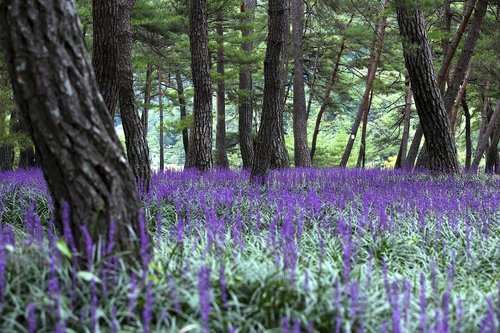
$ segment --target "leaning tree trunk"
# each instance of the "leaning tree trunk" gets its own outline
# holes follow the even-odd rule
[[[360,124],[364,113],[368,111],[370,100],[370,94],[372,90],[373,84],[376,74],[384,44],[385,31],[387,24],[387,18],[383,17],[375,30],[374,39],[372,44],[371,55],[369,61],[368,70],[365,88],[355,120],[349,136],[348,141],[341,160],[340,167],[346,167],[349,159]]]
[[[254,43],[249,40],[254,33],[253,29],[253,25],[257,0],[245,0],[241,5],[241,12],[245,14],[245,18],[242,19],[241,24],[242,37],[244,41],[241,46],[245,60],[239,74],[239,121],[238,126],[240,147],[243,165],[244,170],[252,167],[254,152],[252,133],[253,105],[252,68],[249,62],[252,54]]]
[[[365,168],[366,156],[366,141],[367,129],[368,117],[370,109],[372,104],[373,96],[373,89],[371,90],[369,104],[363,115],[363,120],[360,146],[357,163],[356,167],[364,169]]]
[[[466,145],[466,149],[465,168],[466,170],[470,169],[472,156],[472,152],[471,129],[471,116],[468,105],[466,95],[466,91],[465,91],[462,98],[461,103],[464,111],[465,121],[465,129]]]
[[[132,42],[131,19],[132,10],[134,5],[134,0],[119,0],[119,17],[117,41],[119,45],[119,97],[120,111],[125,137],[128,160],[133,171],[139,187],[145,191],[148,191],[151,178],[151,172],[149,158],[149,151],[143,126],[142,125],[136,108],[132,67]]]
[[[331,76],[329,85],[327,87],[324,98],[316,119],[313,135],[310,153],[311,155],[311,161],[313,161],[316,150],[317,144],[317,139],[319,134],[322,118],[327,107],[330,103],[330,96],[336,81],[341,59],[346,46],[346,39],[345,35],[342,39]],[[354,14],[352,14],[348,23],[346,28],[348,28],[353,20]]]
[[[285,55],[286,37],[286,29],[288,29],[288,24],[287,5],[285,1],[279,0],[269,0],[268,19],[269,31],[268,29],[267,47],[264,65],[264,96],[262,116],[259,130],[256,142],[255,152],[251,175],[252,180],[258,182],[264,182],[268,170],[271,164],[272,156],[277,154],[273,151],[284,149],[284,146],[277,146],[277,137],[283,134],[282,122],[283,110],[282,88],[284,87],[283,82],[284,77],[283,72],[284,67],[283,60]]]
[[[212,123],[213,119],[212,110],[212,97],[210,71],[210,61],[208,47],[208,29],[207,6],[207,0],[196,0],[191,2],[190,15],[190,39],[191,61],[192,74],[194,90],[194,99],[193,124],[190,133],[188,160],[187,168],[193,167],[202,170],[209,170],[212,166]]]
[[[471,59],[481,30],[481,26],[487,10],[488,2],[487,0],[478,0],[472,23],[466,38],[454,72],[447,90],[443,97],[444,104],[449,116],[458,93],[461,86],[465,78],[469,64]],[[424,145],[421,154],[417,163],[417,167],[428,167],[428,162],[429,154],[427,150],[427,145]]]
[[[409,136],[410,126],[411,115],[412,93],[411,86],[408,80],[408,87],[405,100],[405,107],[403,123],[403,133],[400,148],[397,159],[395,164],[395,168],[402,168],[405,162],[407,153],[407,148]]]
[[[303,27],[302,20],[304,15],[303,0],[291,0],[291,14],[293,30],[292,33],[293,38],[294,54],[293,90],[293,122],[294,144],[294,157],[295,167],[311,167],[311,160],[307,135],[307,115],[304,84],[304,68],[302,46],[302,39]]]
[[[449,68],[466,28],[475,5],[476,0],[469,0],[465,8],[463,17],[452,42],[446,46],[446,52],[444,56],[443,62],[437,75],[437,81],[441,91],[444,91],[445,85],[448,78]],[[419,123],[413,138],[408,155],[404,164],[404,168],[410,169],[414,166],[423,135],[422,125]]]
[[[149,116],[149,111],[151,99],[152,83],[152,79],[153,65],[150,63],[147,64],[146,77],[146,82],[144,90],[144,104],[142,110],[141,122],[143,126],[144,132],[147,141],[148,126]]]
[[[94,242],[104,239],[111,241],[115,252],[130,251],[134,255],[138,255],[137,242],[129,232],[139,235],[139,215],[141,205],[133,180],[133,174],[126,161],[124,152],[113,127],[112,119],[102,98],[83,42],[74,2],[63,0],[0,0],[0,32],[2,47],[6,52],[9,73],[18,105],[41,158],[42,169],[52,197],[55,223],[58,230],[63,231],[64,206],[67,202],[69,209],[68,223],[76,249],[85,257],[85,237],[81,236],[81,228],[86,226]]]
[[[185,168],[188,164],[188,160],[189,138],[188,127],[186,123],[187,114],[186,109],[186,102],[184,94],[184,88],[182,78],[180,72],[176,72],[176,78],[175,76],[176,81],[178,98],[180,114],[180,118],[182,126],[182,137],[183,145],[185,156]]]
[[[478,168],[483,155],[490,145],[490,138],[494,132],[495,127],[500,127],[500,100],[497,104],[495,109],[491,116],[491,118],[485,131],[479,139],[478,147],[476,151],[476,154],[471,166],[472,170],[477,171]],[[494,140],[491,143],[492,146],[497,147],[498,145],[498,141],[495,142],[496,138],[494,136]]]
[[[429,168],[432,172],[459,173],[459,168],[455,141],[450,128],[450,122],[440,92],[433,68],[432,57],[427,34],[425,27],[423,13],[415,6],[402,4],[397,7],[397,17],[403,44],[403,49],[406,67],[409,73],[410,79],[418,114],[421,122],[429,153]]]
[[[93,0],[92,10],[93,20],[93,58],[92,62],[100,91],[107,107],[113,118],[118,95],[119,83],[119,46],[116,41],[116,37],[118,32],[119,8],[118,0]]]
[[[223,40],[224,36],[223,18],[219,15],[216,30],[218,39],[217,56],[217,71],[218,75],[217,82],[216,107],[217,111],[216,138],[216,146],[217,154],[216,165],[221,168],[229,168],[229,163],[227,155],[226,142],[226,115],[225,84],[225,77],[224,79],[225,71],[224,48]]]

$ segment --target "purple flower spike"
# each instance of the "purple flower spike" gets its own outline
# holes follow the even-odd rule
[[[28,325],[28,332],[31,333],[35,333],[37,329],[37,324],[36,311],[35,313],[36,307],[34,303],[29,303],[26,309]]]
[[[204,333],[209,333],[209,318],[211,309],[210,306],[210,268],[207,266],[202,266],[199,271],[198,276],[198,283],[200,306],[200,311],[202,320],[203,330]]]

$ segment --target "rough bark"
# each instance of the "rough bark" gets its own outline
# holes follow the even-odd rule
[[[176,81],[178,97],[179,106],[181,123],[184,125],[186,121],[187,115],[186,106],[186,102],[184,94],[184,88],[181,74],[178,71],[176,74]],[[187,167],[188,163],[189,138],[189,132],[187,127],[183,127],[182,131],[182,135],[183,145],[185,156],[185,167]]]
[[[158,90],[159,112],[160,123],[159,136],[160,159],[160,170],[164,170],[165,166],[164,155],[164,115],[163,102],[162,79],[162,72],[161,67],[159,64],[157,69],[158,77]]]
[[[464,111],[465,121],[465,130],[466,146],[466,150],[465,169],[467,170],[471,167],[472,152],[471,129],[471,116],[468,105],[466,96],[466,92],[465,90],[462,96],[461,103]]]
[[[287,5],[285,1],[279,0],[270,0],[268,11],[268,26],[267,49],[264,64],[264,96],[262,117],[256,143],[254,158],[251,175],[251,179],[256,182],[263,182],[270,166],[273,155],[276,155],[275,150],[284,150],[284,145],[277,145],[278,139],[283,133],[282,123],[283,111],[283,104],[282,94],[284,74],[283,76],[286,40],[286,29],[288,29],[288,22]]]
[[[371,50],[371,54],[368,67],[368,70],[365,88],[355,120],[349,136],[348,141],[341,160],[340,167],[346,167],[352,150],[363,115],[368,110],[370,101],[370,95],[382,52],[384,45],[385,30],[387,25],[387,18],[383,17],[377,25]]]
[[[254,150],[252,134],[253,106],[252,68],[249,64],[244,63],[239,73],[239,121],[238,126],[240,150],[244,169],[250,169],[252,166]],[[254,33],[252,25],[254,21],[254,14],[257,3],[257,0],[246,0],[242,3],[241,12],[246,14],[241,23],[242,25],[241,30],[244,41],[241,47],[246,60],[250,58],[252,54],[254,43],[249,40]]]
[[[207,6],[207,0],[196,0],[191,2],[190,15],[190,39],[191,61],[192,74],[194,90],[194,99],[193,124],[190,133],[188,164],[187,168],[196,168],[200,170],[209,170],[212,166],[212,123],[213,119],[212,110],[212,97],[210,71],[210,63],[208,47],[208,29]]]
[[[500,102],[498,102],[494,111],[491,116],[491,118],[485,131],[480,138],[478,143],[478,147],[476,151],[476,154],[471,166],[472,170],[477,171],[478,168],[483,155],[488,148],[490,144],[490,139],[494,131],[495,127],[500,127]],[[498,147],[498,141],[493,140],[491,143],[494,147]]]
[[[437,81],[441,91],[444,91],[445,85],[447,81],[450,65],[455,53],[464,33],[475,5],[476,0],[469,0],[465,8],[463,17],[452,42],[447,46],[443,61],[437,76]],[[408,155],[404,165],[405,168],[409,169],[413,168],[418,155],[418,151],[420,146],[423,135],[423,131],[420,122],[414,135]]]
[[[144,103],[142,112],[141,121],[146,139],[147,141],[149,111],[151,100],[152,83],[152,79],[153,65],[150,63],[147,64],[146,77],[146,82],[144,90]]]
[[[116,42],[116,37],[118,33],[118,22],[119,0],[93,0],[92,12],[93,20],[93,58],[92,62],[94,69],[100,92],[111,115],[114,117],[116,104],[118,95],[119,73],[119,46]]]
[[[402,168],[405,162],[407,153],[407,147],[409,136],[410,124],[411,116],[412,92],[411,86],[408,81],[408,87],[405,100],[405,106],[403,124],[403,133],[400,148],[397,159],[395,164],[395,168]]]
[[[311,167],[311,160],[307,135],[307,115],[305,94],[304,81],[304,68],[302,46],[302,37],[303,26],[302,22],[304,14],[303,0],[291,0],[292,36],[293,36],[294,56],[293,89],[293,122],[294,144],[294,157],[295,167]]]
[[[218,43],[217,52],[217,70],[218,76],[217,83],[216,106],[217,112],[216,135],[216,146],[217,154],[216,165],[220,168],[229,168],[229,163],[227,155],[226,140],[226,115],[225,84],[225,77],[224,79],[225,71],[224,48],[223,40],[224,30],[222,20],[224,19],[219,15],[216,30],[218,38],[217,43]]]
[[[133,180],[133,175],[114,129],[111,117],[100,93],[82,38],[74,2],[63,0],[0,0],[0,38],[6,55],[10,77],[17,103],[40,156],[42,169],[50,191],[55,210],[54,217],[57,229],[63,231],[64,204],[69,204],[68,221],[76,248],[85,257],[85,237],[82,237],[81,227],[86,226],[94,242],[103,239],[111,241],[115,252],[130,251],[134,255],[138,255],[137,242],[130,234],[130,230],[138,236],[139,230],[139,213],[141,209],[140,201]],[[112,221],[115,225],[113,234],[109,234]]]
[[[144,129],[142,125],[136,108],[132,67],[132,44],[131,15],[134,4],[134,0],[119,0],[119,15],[117,42],[119,46],[119,103],[127,150],[127,157],[134,174],[139,187],[147,192],[151,179],[151,172],[149,158],[149,151],[145,135]]]
[[[432,172],[443,173],[458,173],[459,169],[455,141],[450,128],[450,122],[441,95],[434,71],[431,52],[422,12],[415,6],[400,4],[397,8],[397,17],[403,44],[403,49],[406,67],[409,73],[411,84],[418,113],[429,151],[429,168]]]

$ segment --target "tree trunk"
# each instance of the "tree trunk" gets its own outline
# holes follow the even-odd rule
[[[182,129],[182,135],[183,145],[185,156],[185,167],[187,167],[189,163],[188,162],[189,138],[188,128],[186,125],[187,112],[186,111],[186,102],[184,94],[184,88],[182,78],[180,72],[176,72],[176,81],[178,97],[180,113],[180,117],[183,128]]]
[[[251,175],[252,181],[259,182],[264,182],[268,170],[270,166],[273,155],[277,155],[276,151],[280,151],[284,150],[284,145],[279,145],[279,139],[283,132],[282,120],[283,116],[283,103],[282,94],[284,74],[283,76],[286,39],[286,30],[289,22],[287,13],[288,7],[285,1],[279,0],[269,0],[268,19],[269,30],[268,34],[266,54],[264,64],[264,96],[262,117],[256,143],[254,158]]]
[[[254,148],[252,134],[253,106],[252,68],[247,61],[251,56],[253,51],[254,43],[249,40],[254,33],[253,29],[253,25],[255,14],[255,9],[257,5],[257,0],[246,0],[242,3],[241,12],[246,14],[241,22],[242,26],[241,30],[243,39],[242,48],[245,58],[245,62],[240,71],[239,76],[239,121],[238,126],[240,147],[244,169],[250,169],[252,166],[254,152]]]
[[[144,90],[144,103],[142,112],[141,121],[146,139],[147,141],[149,111],[151,99],[152,83],[152,79],[153,65],[150,63],[147,64],[146,77],[146,82]]]
[[[17,103],[41,158],[42,169],[52,197],[55,223],[58,230],[63,231],[64,204],[69,204],[68,223],[77,251],[85,258],[85,239],[80,231],[83,226],[87,228],[94,242],[104,239],[112,242],[114,252],[130,251],[132,255],[139,255],[137,242],[129,232],[139,235],[139,215],[141,205],[133,180],[133,175],[114,129],[111,117],[99,91],[92,67],[83,43],[74,1],[60,0],[0,0],[0,26],[2,46],[6,53],[8,68]],[[112,221],[116,226],[110,228]]]
[[[160,170],[164,171],[164,164],[165,166],[164,157],[164,116],[163,103],[162,80],[162,73],[160,65],[159,64],[157,69],[158,75],[158,90],[159,112],[160,122],[159,137],[160,159]]]
[[[379,64],[381,55],[384,45],[385,30],[387,25],[387,18],[383,17],[377,25],[371,50],[371,54],[368,67],[367,79],[366,81],[365,90],[362,98],[360,104],[352,129],[351,129],[349,138],[341,160],[340,167],[346,167],[350,156],[363,114],[368,111],[370,100],[370,95],[378,66]]]
[[[500,127],[497,121],[497,125],[495,125],[490,135],[490,140],[491,144],[488,147],[486,152],[485,171],[487,173],[495,173],[499,162],[498,154],[498,145],[494,145],[496,133]],[[490,107],[488,110],[488,120],[491,121],[493,113]]]
[[[119,0],[119,17],[117,41],[119,45],[119,103],[127,150],[127,157],[136,179],[138,186],[145,191],[148,191],[151,178],[151,172],[149,158],[149,151],[145,135],[144,129],[142,125],[136,108],[132,67],[132,44],[131,15],[134,4],[134,0]]]
[[[294,58],[293,91],[293,121],[294,143],[294,157],[295,167],[311,167],[311,160],[307,135],[307,115],[305,95],[304,84],[304,68],[302,46],[302,36],[303,26],[302,22],[304,14],[303,0],[291,0],[291,13],[293,30]]]
[[[458,46],[464,33],[471,15],[473,11],[476,0],[469,0],[464,10],[464,15],[459,26],[452,42],[446,47],[447,51],[444,56],[443,62],[437,76],[437,81],[441,91],[443,91],[448,78],[449,68]],[[404,167],[408,169],[412,169],[415,163],[423,134],[422,125],[419,123],[413,138],[409,153],[405,162]]]
[[[358,156],[357,164],[357,168],[365,168],[366,156],[366,139],[367,129],[368,117],[370,109],[372,104],[373,94],[373,87],[372,90],[370,94],[370,98],[368,107],[365,111],[363,115],[362,135],[361,136],[360,148]]]
[[[229,163],[226,148],[226,113],[225,109],[226,105],[225,96],[225,77],[224,79],[225,71],[224,48],[223,40],[224,36],[223,18],[219,15],[216,30],[218,38],[217,41],[218,45],[217,50],[217,71],[218,75],[217,84],[216,107],[217,111],[216,138],[216,144],[217,156],[216,165],[221,168],[229,168]]]
[[[457,97],[455,102],[449,111],[451,126],[452,131],[454,134],[455,130],[455,127],[458,115],[458,111],[460,104],[462,104],[464,96],[467,86],[472,70],[472,67],[470,62],[463,82],[459,89]]]
[[[7,113],[2,104],[0,99],[0,142],[2,143],[0,146],[0,171],[9,171],[13,170],[14,156],[14,151],[13,146],[9,139],[12,137],[13,129],[14,115],[12,111],[10,119],[10,124],[7,124]],[[0,87],[0,89],[4,87]]]
[[[403,124],[403,133],[400,148],[397,159],[395,164],[395,168],[402,168],[405,164],[407,152],[407,147],[409,136],[410,125],[411,115],[412,95],[412,91],[411,86],[408,81],[408,87],[405,100],[405,108]]]
[[[449,119],[441,95],[434,71],[431,52],[422,12],[417,7],[403,4],[398,6],[397,13],[398,22],[402,39],[406,67],[409,73],[411,84],[418,113],[429,151],[429,168],[432,172],[447,173],[459,173],[459,167],[454,137],[451,132]]]
[[[213,125],[211,80],[210,75],[210,61],[208,47],[208,29],[207,6],[207,0],[196,0],[191,2],[190,15],[190,39],[191,61],[192,74],[194,90],[194,99],[193,124],[190,133],[189,152],[187,167],[202,170],[207,170],[212,168],[212,129]]]
[[[14,155],[14,151],[12,145],[2,145],[0,148],[0,171],[10,171],[13,169]]]
[[[93,57],[92,62],[99,89],[112,118],[114,118],[119,86],[119,46],[116,41],[116,37],[118,33],[119,7],[118,0],[93,0],[92,12],[93,20]]]
[[[470,169],[471,164],[472,152],[471,129],[471,116],[467,102],[466,94],[465,90],[462,96],[461,103],[464,111],[465,121],[465,125],[466,147],[466,151],[465,168],[466,170]]]
[[[500,127],[500,102],[498,102],[485,131],[481,137],[480,137],[476,154],[471,166],[472,170],[477,171],[481,160],[484,153],[488,148],[490,144],[490,138],[494,131],[495,127]],[[492,146],[497,147],[499,142],[494,140],[491,143]]]
[[[312,103],[314,97],[315,91],[315,87],[317,76],[318,69],[318,65],[320,58],[320,47],[318,46],[315,58],[314,65],[313,75],[310,84],[309,96],[308,99],[306,112],[307,118],[308,120],[310,114]]]
[[[337,55],[331,77],[330,82],[325,93],[324,99],[317,116],[315,124],[310,152],[311,156],[311,161],[313,161],[316,150],[317,144],[317,139],[319,134],[322,118],[327,107],[330,102],[330,96],[336,81],[342,55],[345,49],[346,38],[344,37],[342,40],[339,51]],[[349,24],[351,23],[353,16],[351,16],[351,21],[350,19]]]

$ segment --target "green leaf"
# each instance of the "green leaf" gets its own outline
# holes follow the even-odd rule
[[[101,281],[96,275],[91,272],[87,271],[79,271],[77,274],[78,278],[79,278],[85,281],[90,282],[93,280],[98,283],[102,282]]]
[[[72,258],[72,254],[64,240],[59,240],[56,244],[56,246],[63,255],[70,259]]]

